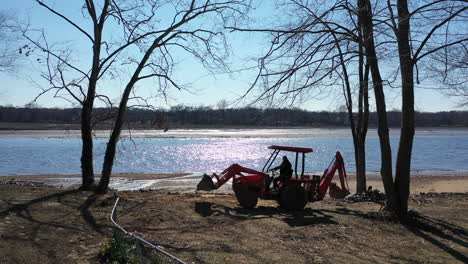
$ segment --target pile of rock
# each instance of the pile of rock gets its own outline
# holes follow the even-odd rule
[[[349,196],[345,198],[346,201],[351,202],[359,202],[368,201],[380,203],[384,201],[385,201],[385,194],[381,192],[377,189],[372,189],[372,186],[369,186],[366,192],[362,193],[357,193]]]

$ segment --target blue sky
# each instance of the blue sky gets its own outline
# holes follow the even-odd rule
[[[190,57],[184,55],[179,57],[175,78],[182,83],[189,84],[190,92],[170,90],[169,101],[155,100],[156,107],[168,107],[180,104],[192,106],[204,105],[216,106],[217,102],[223,99],[231,101],[243,94],[253,80],[256,72],[255,68],[230,75],[226,74],[209,75],[201,66],[193,61]],[[74,30],[60,19],[54,16],[31,0],[18,0],[16,1],[3,1],[1,8],[15,13],[23,20],[27,19],[34,28],[45,28],[48,37],[52,40],[71,40],[74,48],[78,50],[86,50],[88,43],[81,38],[77,38]],[[0,105],[10,105],[21,106],[31,101],[39,93],[39,89],[33,86],[30,79],[40,82],[39,72],[42,66],[23,59],[16,73],[0,73]],[[232,46],[234,55],[231,59],[233,69],[255,66],[256,62],[253,58],[268,45],[268,40],[263,39],[261,35],[233,33],[228,35]],[[429,84],[421,84],[415,91],[416,111],[439,111],[460,110],[454,98],[450,98],[432,89],[424,88],[435,88]],[[335,110],[344,103],[337,91],[331,96],[318,99],[313,99],[294,106],[310,110]],[[81,14],[76,4],[82,1],[64,1],[56,0],[54,6],[59,10],[71,15],[72,18],[86,26]],[[266,21],[271,18],[274,8],[269,1],[257,1],[258,9],[254,12],[257,21]],[[70,103],[60,99],[55,99],[50,96],[42,96],[38,102],[40,106],[51,107],[70,107]],[[387,89],[387,109],[400,109],[400,98],[398,89]],[[152,95],[155,83],[150,82],[143,82],[136,87],[137,91],[146,96]],[[109,81],[108,86],[121,86],[119,81]],[[111,96],[117,99],[120,93],[111,91]],[[76,60],[86,58],[85,54],[77,56]]]

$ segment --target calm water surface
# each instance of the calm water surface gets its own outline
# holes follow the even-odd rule
[[[250,168],[261,169],[271,153],[266,147],[270,145],[282,145],[308,147],[314,148],[314,152],[307,154],[306,171],[322,171],[328,166],[336,151],[342,151],[348,171],[355,172],[355,167],[352,141],[348,130],[337,130],[259,129],[257,130],[186,130],[172,131],[173,138],[157,138],[159,132],[137,132],[132,140],[124,139],[119,143],[118,151],[114,172],[127,173],[219,172],[234,162]],[[12,136],[4,133],[0,140],[0,175],[37,174],[71,174],[80,173],[80,162],[81,140],[75,137],[54,137],[61,133],[44,134],[39,137],[34,133]],[[414,143],[412,166],[413,171],[455,172],[468,174],[468,130],[438,130],[432,131],[417,131]],[[367,141],[367,171],[378,171],[380,167],[379,143],[374,131],[370,131]],[[100,171],[106,142],[105,138],[96,138],[95,143],[95,170]],[[398,133],[392,133],[391,142],[395,160],[398,141]],[[330,135],[323,137],[300,137],[305,134]],[[262,138],[257,135],[268,135],[268,138]],[[289,139],[284,136],[298,135]],[[210,138],[202,138],[205,134]]]

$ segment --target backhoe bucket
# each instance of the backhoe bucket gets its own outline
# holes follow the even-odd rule
[[[341,199],[345,198],[349,193],[350,195],[349,191],[341,189],[341,188],[336,185],[336,183],[331,183],[331,184],[329,188],[329,196],[332,198],[337,199]]]
[[[206,174],[205,174],[202,179],[198,184],[197,186],[197,190],[208,191],[210,191],[215,189],[215,186],[211,177]]]

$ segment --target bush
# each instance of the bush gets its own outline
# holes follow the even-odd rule
[[[109,239],[102,243],[100,252],[98,256],[100,263],[111,264],[125,264],[123,263],[135,264],[139,263],[132,247],[122,243],[119,243],[113,238]]]

